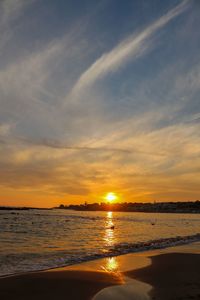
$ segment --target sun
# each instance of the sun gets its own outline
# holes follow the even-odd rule
[[[118,198],[115,193],[110,192],[106,194],[105,199],[110,203],[111,203],[117,199]]]

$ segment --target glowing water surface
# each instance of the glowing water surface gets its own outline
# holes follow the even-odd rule
[[[15,211],[0,211],[0,275],[29,271],[67,265],[89,260],[99,257],[116,255],[122,253],[125,248],[126,253],[133,250],[130,246],[132,243],[145,242],[152,240],[158,240],[164,238],[193,235],[200,232],[200,219],[198,214],[170,214],[106,212],[82,212],[62,210],[41,210],[19,211]],[[117,268],[114,258],[110,258],[107,269]]]

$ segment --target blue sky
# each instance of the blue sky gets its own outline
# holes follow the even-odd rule
[[[200,3],[196,0],[170,1],[124,0],[81,1],[61,0],[3,0],[0,4],[0,142],[0,184],[2,192],[0,199],[2,204],[48,206],[64,203],[91,201],[101,201],[106,192],[118,192],[121,201],[161,201],[194,200],[199,199],[200,145],[200,103],[199,99],[200,81]]]

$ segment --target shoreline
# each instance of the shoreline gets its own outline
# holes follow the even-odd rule
[[[117,248],[110,252],[102,254],[96,254],[82,258],[77,262],[72,262],[68,264],[64,264],[60,266],[55,266],[44,268],[39,268],[34,270],[30,270],[8,274],[0,275],[0,279],[10,277],[32,273],[41,272],[65,268],[70,268],[77,265],[81,265],[85,263],[87,264],[93,261],[105,259],[109,259],[111,257],[117,257],[130,254],[145,253],[146,255],[152,251],[159,251],[174,247],[185,246],[192,243],[196,243],[200,242],[200,233],[194,235],[188,236],[180,236],[168,238],[164,238],[156,240],[152,240],[145,242],[140,242],[131,244],[119,250]]]
[[[163,238],[154,240],[150,240],[146,242],[140,242],[131,244],[124,246],[118,245],[111,251],[107,253],[101,254],[94,254],[90,256],[82,257],[79,261],[69,262],[68,264],[64,264],[59,266],[51,266],[43,268],[39,268],[34,270],[27,270],[15,273],[5,274],[0,275],[0,279],[6,277],[15,276],[32,273],[58,269],[68,267],[72,267],[77,264],[90,263],[91,261],[104,259],[112,257],[118,257],[124,255],[131,254],[144,253],[148,253],[152,251],[160,250],[175,247],[187,245],[193,243],[200,242],[200,233],[195,234],[187,236],[180,236],[167,238]]]
[[[166,260],[178,273],[181,268],[186,268],[181,279],[184,283],[188,281],[189,294],[193,297],[200,297],[200,287],[197,286],[195,267],[200,267],[200,242],[196,242],[185,245],[178,246],[157,250],[153,250],[122,255],[109,258],[98,259],[91,261],[65,267],[27,273],[16,275],[12,275],[0,278],[0,298],[9,300],[28,299],[49,299],[67,299],[66,294],[74,299],[92,299],[96,300],[107,299],[130,299],[131,295],[137,295],[138,299],[156,299],[161,294],[165,296],[165,289],[170,290],[174,293],[172,283],[175,278],[171,281],[172,275],[167,269],[164,269]],[[187,289],[179,287],[180,298],[173,298],[175,299],[191,299],[182,297],[181,291]],[[158,281],[163,274],[163,270],[165,270],[161,286]],[[183,264],[184,261],[189,261],[188,265]],[[170,297],[161,299],[172,299]],[[182,284],[179,279],[179,286]],[[190,298],[192,299],[200,299],[198,298]],[[167,282],[170,282],[167,287]]]

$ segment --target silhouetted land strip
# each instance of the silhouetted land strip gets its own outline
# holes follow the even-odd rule
[[[108,211],[131,212],[143,212],[156,213],[154,212],[163,213],[200,213],[200,202],[198,199],[197,201],[181,202],[170,202],[148,203],[115,203],[111,204],[105,203],[100,203],[87,204],[87,203],[79,205],[70,205],[66,206],[62,204],[57,208],[60,209],[74,210],[81,211]]]
[[[156,213],[154,212],[163,213],[200,213],[200,202],[198,199],[197,201],[179,202],[169,202],[147,203],[111,203],[113,204],[105,203],[98,203],[74,205],[73,204],[69,205],[64,205],[62,204],[58,207],[54,207],[57,209],[61,209],[81,211],[108,211],[131,212],[143,212]],[[50,210],[53,208],[47,208],[25,207],[16,207],[4,206],[0,206],[0,210],[21,210],[19,211],[28,210],[38,210],[36,209],[45,210]]]
[[[10,211],[14,210],[18,210],[22,211],[29,210],[39,210],[37,209],[45,210],[49,210],[49,208],[42,208],[28,207],[13,207],[7,206],[9,207],[5,206],[0,206],[0,210],[12,210]]]

